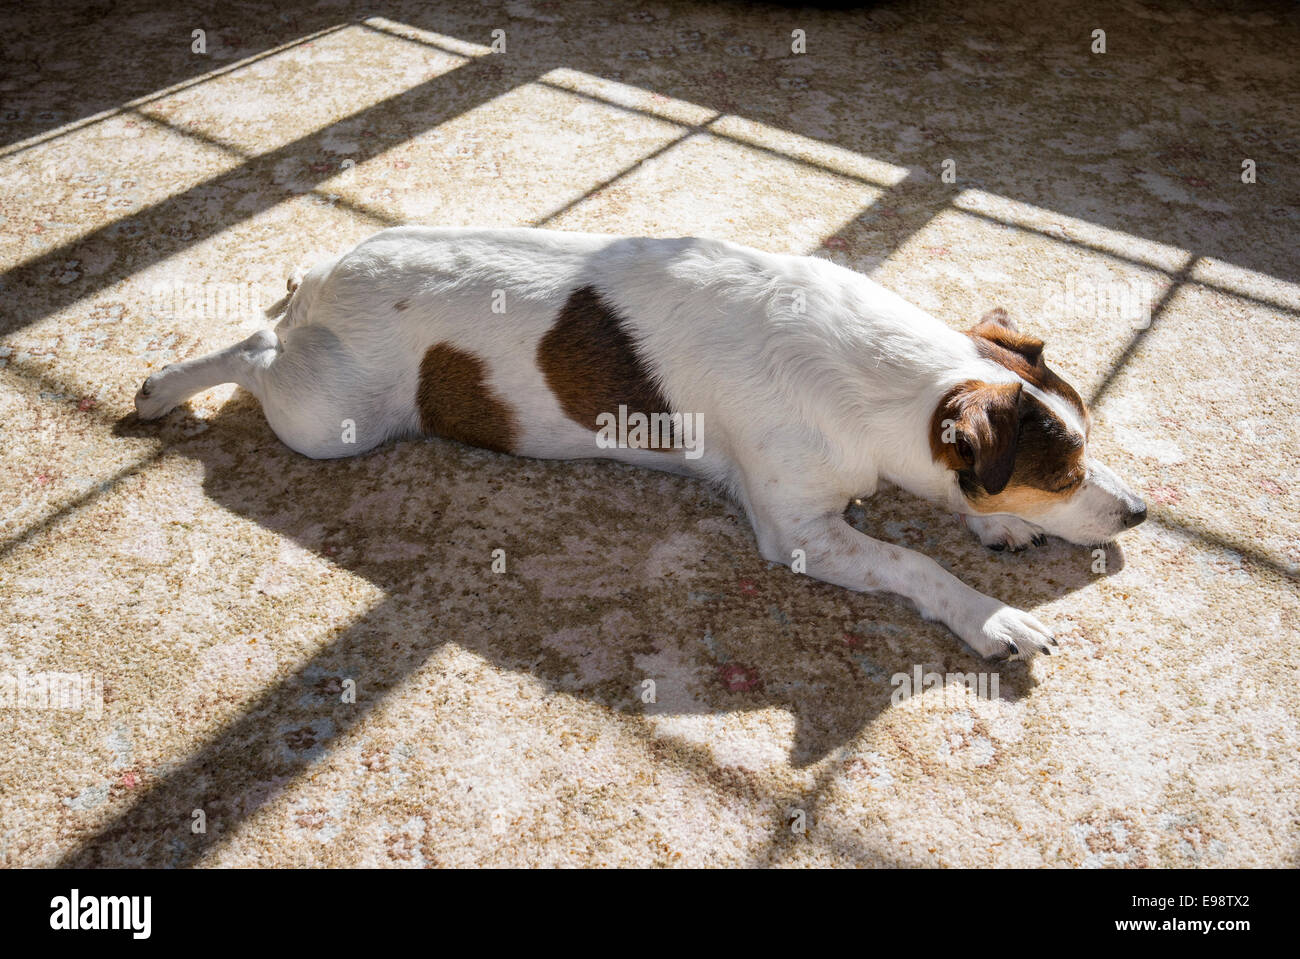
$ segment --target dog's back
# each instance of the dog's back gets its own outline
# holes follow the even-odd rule
[[[837,436],[845,432],[841,417],[853,417],[852,434],[885,435],[887,424],[911,413],[895,407],[914,401],[918,378],[947,369],[954,349],[975,356],[965,339],[864,277],[817,259],[769,254],[717,240],[613,237],[522,229],[490,230],[402,227],[381,232],[342,256],[318,264],[305,275],[276,331],[282,342],[336,368],[341,362],[354,370],[334,377],[384,438],[426,431],[521,455],[567,458],[604,455],[663,468],[724,475],[736,444],[786,423],[788,428]],[[710,452],[693,459],[672,450],[598,447],[593,441],[597,415],[619,416],[619,411],[693,414],[708,422]],[[849,404],[824,402],[827,393],[855,399]],[[353,453],[326,441],[327,456]],[[870,453],[859,441],[854,455]]]

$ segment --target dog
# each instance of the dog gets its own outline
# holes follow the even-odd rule
[[[901,594],[987,659],[1027,658],[1052,652],[1057,640],[1035,617],[974,590],[925,555],[863,535],[843,518],[848,501],[873,494],[882,479],[957,513],[985,545],[1018,550],[1052,535],[1080,545],[1098,546],[1145,519],[1146,504],[1112,472],[1089,455],[1090,414],[1077,393],[1043,362],[1043,341],[1021,332],[999,308],[966,332],[956,331],[863,275],[819,258],[773,254],[712,239],[619,237],[527,229],[459,229],[406,226],[383,230],[349,251],[290,278],[277,323],[224,350],[168,366],[145,379],[134,400],[140,419],[155,419],[198,392],[231,381],[255,394],[275,434],[293,450],[313,458],[352,457],[391,439],[432,434],[502,453],[558,459],[601,457],[696,476],[722,486],[744,507],[763,558],[843,588]]]

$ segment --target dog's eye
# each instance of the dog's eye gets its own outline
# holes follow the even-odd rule
[[[1071,490],[1079,486],[1082,480],[1081,476],[1076,476],[1069,479],[1062,484],[1048,490],[1048,492],[1055,493],[1063,493]]]
[[[964,436],[958,436],[956,445],[959,456],[964,460],[969,461],[973,460],[973,451],[969,442]]]

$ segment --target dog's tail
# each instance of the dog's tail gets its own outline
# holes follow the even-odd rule
[[[263,313],[268,322],[273,322],[277,320],[286,313],[294,295],[295,290],[291,290],[278,300],[263,309]]]
[[[322,260],[309,269],[297,268],[289,277],[286,283],[287,293],[274,303],[264,309],[264,314],[269,322],[275,322],[277,328],[291,328],[301,322],[307,316],[313,299],[324,277],[333,266],[334,258]]]

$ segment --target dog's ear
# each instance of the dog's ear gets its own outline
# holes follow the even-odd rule
[[[1041,362],[1044,345],[1043,341],[1035,337],[1021,333],[1003,308],[998,307],[985,314],[977,325],[968,331],[968,335],[994,345],[1018,354],[1023,357],[1031,366],[1038,366]]]
[[[1012,332],[1019,332],[1018,327],[1003,307],[996,307],[986,312],[981,318],[978,325],[991,324],[999,325]]]
[[[992,384],[978,381],[970,381],[953,388],[938,405],[932,422],[931,445],[934,458],[958,472],[969,472],[988,494],[993,495],[1004,491],[1013,472],[1018,443],[1021,414],[1022,386],[1020,382]]]

